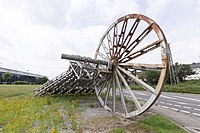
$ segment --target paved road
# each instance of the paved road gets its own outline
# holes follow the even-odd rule
[[[200,118],[200,95],[192,94],[173,93],[164,92],[160,95],[160,96],[158,100],[156,101],[156,105],[166,109],[170,109],[174,111],[185,113],[185,114],[194,116]],[[133,93],[137,94],[136,95],[136,97],[139,97],[141,99],[148,99],[148,94],[142,91],[137,91]]]
[[[150,109],[153,110],[153,111],[165,116],[173,121],[178,124],[185,128],[188,132],[195,133],[200,133],[200,95],[192,94],[172,93],[163,92],[160,96],[156,102],[156,104]],[[134,94],[140,99],[146,100],[149,96],[148,93],[141,91],[134,91]]]

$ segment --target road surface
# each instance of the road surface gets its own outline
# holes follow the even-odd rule
[[[186,129],[187,129],[187,131],[194,133],[200,133],[200,95],[196,94],[191,94],[173,93],[163,92],[158,99],[154,105],[151,109],[151,110],[165,116]],[[145,100],[149,98],[148,93],[141,91],[134,91],[134,94],[140,99]]]
[[[163,92],[160,96],[156,102],[156,105],[166,109],[170,109],[174,111],[185,113],[185,114],[194,116],[200,118],[200,95],[194,94],[173,93]],[[141,99],[147,100],[146,99],[149,97],[148,94],[142,91],[135,91],[134,94]]]

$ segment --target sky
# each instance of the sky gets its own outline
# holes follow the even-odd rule
[[[134,13],[143,14],[153,19],[162,29],[170,45],[174,62],[178,62],[182,64],[187,63],[200,62],[200,0],[130,0],[17,0],[0,0],[0,67],[4,67],[17,70],[44,75],[49,77],[50,79],[67,70],[68,66],[68,61],[61,59],[61,54],[76,54],[85,56],[94,57],[95,51],[102,36],[108,27],[118,18],[127,14]]]

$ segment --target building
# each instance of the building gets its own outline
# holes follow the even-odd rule
[[[195,74],[194,75],[190,75],[186,77],[186,80],[199,80],[200,78],[200,63],[191,63],[193,64],[189,64],[191,68],[195,71]]]
[[[15,83],[15,81],[27,81],[27,83],[31,84],[35,84],[38,78],[46,77],[46,76],[30,73],[28,71],[26,72],[15,70],[6,68],[0,67],[0,77],[2,77],[3,74],[7,72],[11,73],[12,74],[11,78],[7,81],[5,81],[1,78],[0,79],[0,84],[2,84],[6,82],[9,83]]]

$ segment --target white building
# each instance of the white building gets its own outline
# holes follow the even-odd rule
[[[196,74],[187,76],[186,79],[187,80],[196,80],[194,79],[199,80],[200,78],[200,63],[191,63],[193,64],[189,64],[193,70],[194,70]]]

